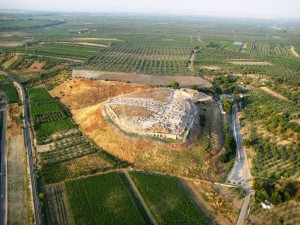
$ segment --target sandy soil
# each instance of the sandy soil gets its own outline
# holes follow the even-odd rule
[[[288,101],[288,99],[280,94],[274,91],[267,87],[261,87],[261,91],[262,90],[271,95],[279,99],[283,100]]]
[[[7,176],[8,178],[7,186],[8,194],[8,224],[14,225],[15,224],[22,224],[27,225],[26,206],[26,198],[24,178],[24,170],[23,163],[24,155],[25,151],[23,145],[23,135],[19,135],[9,139],[8,162]]]
[[[73,70],[72,76],[75,77],[93,78],[94,79],[105,80],[105,79],[122,81],[125,82],[129,81],[132,83],[144,84],[153,85],[168,85],[174,82],[178,82],[181,87],[191,87],[192,85],[196,85],[200,87],[211,87],[211,83],[204,79],[200,77],[192,76],[162,76],[146,75],[129,73],[113,72],[100,71],[78,70]]]
[[[298,53],[296,51],[294,47],[295,46],[291,46],[291,49],[290,50],[293,56],[296,57],[300,57]]]

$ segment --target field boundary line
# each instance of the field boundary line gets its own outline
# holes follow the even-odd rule
[[[124,174],[124,176],[127,180],[133,192],[140,204],[143,208],[145,212],[146,212],[148,217],[153,225],[157,225],[158,224],[150,211],[143,198],[136,186],[129,174],[127,170],[121,170],[120,173]]]

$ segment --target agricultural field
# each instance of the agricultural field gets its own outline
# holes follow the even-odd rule
[[[2,90],[7,96],[9,104],[10,103],[18,103],[19,101],[17,90],[15,88],[13,84],[9,84],[5,85],[0,85],[0,90]]]
[[[76,180],[68,181],[65,183],[69,202],[75,224],[135,224],[137,225],[146,224],[138,208],[122,180],[119,174],[114,172],[102,175],[98,175]]]
[[[64,184],[62,183],[61,183],[53,185],[49,185],[45,187],[45,192],[47,199],[50,217],[48,218],[47,219],[47,224],[66,225],[72,225],[74,224],[72,216],[70,212],[70,211],[66,194],[66,189]]]
[[[31,103],[46,102],[51,101],[54,99],[51,96],[45,89],[41,88],[36,88],[34,89],[30,89],[29,94],[30,99]]]
[[[77,58],[81,59],[88,58],[97,54],[104,46],[86,45],[71,45],[67,43],[56,43],[52,44],[39,44],[30,46],[26,48],[22,47],[19,48],[19,51],[28,54],[36,54],[40,55],[61,57],[70,58]]]
[[[35,127],[38,138],[45,138],[52,134],[59,132],[66,131],[75,127],[77,126],[74,123],[68,119],[61,119],[57,120],[51,121],[40,123],[41,124],[36,124]]]
[[[140,172],[130,172],[130,176],[131,176],[138,189],[145,201],[149,209],[159,224],[210,224],[203,214],[190,199],[187,194],[181,186],[179,182],[176,178],[163,175],[155,174],[151,174]]]
[[[110,48],[106,48],[90,60],[86,68],[93,70],[126,72],[144,74],[167,75],[171,76],[174,75],[188,75],[190,72],[187,67],[188,62],[193,48],[183,47],[174,47],[148,46],[140,46],[121,44],[113,44]]]
[[[267,42],[248,42],[248,46],[246,50],[248,52],[253,53],[257,53],[266,55],[283,56],[288,57],[292,56],[291,52],[289,50],[290,47],[286,45],[282,44]]]
[[[39,88],[41,89],[29,89],[31,115],[34,123],[34,127],[37,136],[37,140],[39,141],[43,140],[52,134],[69,130],[76,127],[73,121],[69,118],[69,114],[68,112],[61,103],[51,97],[51,96],[45,89]]]

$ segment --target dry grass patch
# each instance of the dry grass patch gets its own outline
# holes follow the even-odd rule
[[[2,64],[2,66],[5,70],[6,69],[13,63],[17,60],[18,60],[19,56],[19,55],[16,54],[14,55],[8,60]]]
[[[228,61],[232,64],[239,65],[272,65],[272,64],[268,62],[264,62],[250,61]]]
[[[217,192],[215,188],[211,182],[203,181],[191,181],[183,180],[182,183],[185,189],[190,193],[192,198],[196,204],[213,222],[213,224],[228,225],[233,224],[237,221],[238,209],[233,204],[232,199],[228,199],[228,196],[223,196]]]
[[[78,45],[90,46],[101,47],[108,47],[107,45],[103,44],[94,43],[90,42],[56,42],[59,43],[63,44]]]
[[[21,46],[27,42],[25,41],[20,42],[12,41],[1,41],[0,43],[0,47],[17,47]]]
[[[260,89],[273,96],[276,98],[283,100],[288,101],[288,99],[280,94],[274,91],[267,87],[260,87]]]
[[[50,94],[55,97],[59,97],[63,103],[67,105],[72,109],[79,109],[85,107],[94,105],[105,101],[110,98],[114,97],[118,95],[126,94],[134,91],[143,90],[151,87],[144,85],[132,84],[116,82],[100,81],[94,81],[85,79],[73,78],[63,83],[50,91]]]
[[[211,70],[219,70],[222,69],[218,66],[201,66],[200,68]]]
[[[9,124],[8,133],[8,137],[10,137],[17,136],[22,134],[22,127],[21,129],[22,122],[19,117],[20,115],[20,108],[17,103],[13,104],[10,104],[8,107],[8,116],[7,123]]]
[[[81,38],[75,38],[69,39],[67,40],[82,41],[102,41],[100,40],[109,41],[120,41],[120,39],[114,38],[93,38],[87,37],[83,37]]]
[[[294,57],[300,57],[299,54],[298,54],[293,46],[292,45],[290,51]]]

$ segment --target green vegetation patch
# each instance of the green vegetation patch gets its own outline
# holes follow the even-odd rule
[[[40,104],[32,105],[31,108],[31,113],[34,114],[38,114],[50,112],[56,111],[60,111],[61,109],[59,103],[55,102],[50,102],[52,103]]]
[[[39,138],[46,137],[57,132],[68,130],[75,127],[75,125],[68,119],[63,119],[61,120],[51,121],[35,125],[35,129]]]
[[[17,103],[19,101],[18,94],[15,88],[12,84],[7,84],[9,85],[0,85],[0,90],[4,92],[7,96],[9,104],[10,103]]]
[[[36,88],[34,89],[30,89],[29,92],[30,99],[31,103],[44,102],[50,101],[53,100],[53,99],[49,93],[43,88]]]
[[[176,178],[162,175],[152,174],[140,172],[130,172],[130,174],[149,208],[159,225],[160,224],[204,224],[210,224],[205,217],[197,208],[193,203],[179,183]]]
[[[119,175],[116,172],[103,175],[99,175],[77,180],[70,181],[66,182],[66,187],[71,210],[76,224],[105,224],[103,225],[112,224],[123,224],[140,225],[145,223],[135,204],[133,199]]]

